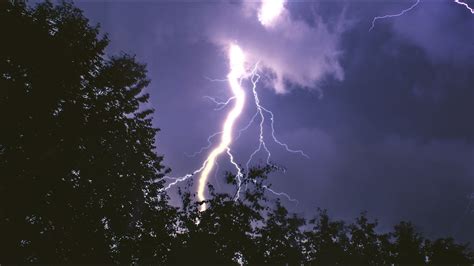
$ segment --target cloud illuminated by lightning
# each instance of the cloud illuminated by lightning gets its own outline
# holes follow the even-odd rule
[[[285,0],[262,0],[262,4],[260,9],[258,13],[258,18],[262,25],[266,27],[271,26],[278,18],[284,10],[284,8]]]

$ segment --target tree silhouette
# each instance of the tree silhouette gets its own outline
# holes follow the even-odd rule
[[[149,98],[142,90],[149,84],[144,65],[136,63],[134,57],[123,55],[106,59],[103,52],[108,42],[107,37],[99,37],[98,27],[91,27],[79,9],[66,2],[56,6],[47,1],[30,10],[23,2],[3,2],[0,11],[0,23],[8,26],[3,33],[0,52],[0,119],[3,124],[0,134],[1,211],[1,261],[50,262],[92,262],[132,261],[148,251],[138,248],[139,243],[148,241],[145,236],[151,234],[169,238],[166,227],[160,226],[169,223],[168,218],[161,222],[156,212],[169,212],[169,207],[165,201],[157,202],[157,191],[162,183],[154,181],[163,174],[162,159],[154,151],[154,140],[157,129],[152,127],[150,114],[154,111],[140,108]],[[154,246],[152,253],[159,253],[167,247]]]
[[[377,221],[370,222],[365,211],[363,212],[354,222],[348,226],[348,233],[350,236],[347,253],[349,262],[357,264],[389,264],[390,261],[386,260],[389,256],[388,247],[388,235],[384,234],[378,234],[375,230],[378,224]]]
[[[258,263],[275,264],[299,264],[304,262],[302,250],[302,242],[304,238],[303,232],[299,229],[304,225],[305,220],[295,214],[290,215],[284,206],[278,201],[276,201],[275,207],[268,215],[263,226],[257,229],[259,235],[258,239],[259,247],[259,253],[264,259]]]
[[[450,264],[465,265],[472,264],[473,260],[474,254],[469,250],[467,245],[462,245],[456,244],[452,238],[442,238],[434,241],[435,242],[427,241],[426,245],[427,247],[427,252],[430,264]]]
[[[262,183],[273,168],[269,166],[251,170],[243,183],[251,183],[239,199],[226,193],[216,193],[213,187],[209,185],[210,199],[205,202],[207,207],[206,211],[202,212],[198,211],[203,203],[195,201],[189,191],[180,191],[182,202],[182,207],[179,213],[180,220],[171,257],[170,263],[217,263],[221,264],[254,262],[260,254],[257,246],[256,233],[256,225],[263,222],[263,212],[268,209],[263,205],[266,200]],[[230,184],[236,184],[234,175],[228,173],[225,180]]]
[[[252,264],[443,264],[473,264],[474,256],[467,244],[458,244],[451,238],[443,238],[432,241],[424,238],[410,222],[396,224],[392,232],[379,232],[376,221],[370,221],[364,212],[351,224],[331,219],[327,211],[318,209],[316,217],[310,220],[289,212],[281,202],[267,196],[268,177],[278,167],[268,166],[252,168],[242,179],[241,194],[236,194],[237,178],[230,172],[224,176],[232,193],[218,193],[209,184],[209,199],[200,203],[191,192],[191,186],[179,188],[176,197],[181,200],[179,206],[171,206],[167,193],[163,192],[163,177],[169,170],[162,165],[162,157],[156,154],[155,139],[158,130],[152,126],[152,110],[143,107],[149,96],[143,91],[149,83],[145,66],[126,54],[108,57],[104,53],[109,39],[100,35],[98,27],[91,27],[81,11],[68,2],[55,5],[47,1],[31,8],[21,1],[1,1],[0,6],[0,25],[4,25],[0,45],[0,151],[0,263],[73,263]],[[199,211],[204,202],[208,209]]]
[[[395,226],[394,231],[391,235],[395,240],[392,246],[393,258],[393,262],[397,264],[405,264],[409,263],[422,264],[425,262],[425,254],[423,246],[424,239],[421,234],[416,231],[414,226],[409,222],[401,222]]]
[[[309,221],[313,226],[312,230],[305,232],[307,239],[307,255],[310,262],[316,264],[338,264],[347,263],[347,252],[349,241],[347,234],[347,229],[343,221],[331,221],[326,210],[318,210],[319,216]]]

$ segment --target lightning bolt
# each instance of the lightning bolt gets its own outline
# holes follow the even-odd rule
[[[454,0],[454,2],[458,4],[463,6],[471,12],[471,14],[474,14],[474,8],[472,8],[466,3],[462,1],[458,0]]]
[[[215,108],[216,111],[221,110],[227,106],[231,101],[235,99],[235,97],[231,97],[227,100],[225,102],[219,101],[215,98],[210,96],[204,96],[204,98],[206,98],[210,100],[215,103],[218,107]]]
[[[232,44],[230,47],[229,51],[230,71],[227,77],[231,89],[235,98],[235,103],[233,109],[228,113],[223,126],[221,140],[218,146],[211,151],[203,165],[201,174],[198,183],[197,196],[200,201],[205,201],[205,189],[210,172],[213,170],[216,160],[220,154],[226,151],[230,158],[231,162],[236,168],[238,170],[237,177],[239,181],[239,187],[240,185],[240,178],[241,174],[240,169],[235,162],[230,150],[229,145],[231,144],[232,140],[233,127],[237,119],[242,113],[245,103],[245,92],[241,85],[241,79],[246,74],[245,65],[245,55],[239,46]],[[201,207],[203,211],[207,207],[204,203]]]
[[[233,126],[242,112],[245,104],[245,92],[241,85],[241,80],[244,76],[246,72],[245,67],[245,55],[239,46],[232,44],[229,50],[230,71],[227,77],[227,80],[233,93],[235,101],[234,107],[232,109],[228,114],[223,125],[222,131],[214,134],[207,139],[210,144],[212,138],[220,134],[221,138],[220,144],[210,152],[207,158],[199,168],[193,172],[184,176],[176,178],[172,177],[165,177],[165,179],[173,181],[166,186],[161,190],[167,190],[181,182],[185,181],[190,178],[200,173],[197,192],[199,201],[204,201],[205,197],[204,193],[208,178],[210,173],[216,164],[216,160],[223,152],[227,152],[230,158],[230,162],[237,168],[237,177],[239,181],[238,185],[240,186],[240,178],[242,175],[241,171],[234,159],[229,147],[232,141]],[[205,204],[201,205],[201,209],[205,210],[206,206]],[[226,106],[230,101],[224,103]],[[200,151],[201,153],[205,148]]]
[[[271,164],[270,163],[271,154],[264,140],[264,129],[265,115],[264,117],[262,106],[260,105],[260,101],[258,95],[256,91],[256,87],[258,82],[260,78],[260,75],[256,73],[257,68],[258,66],[258,62],[253,69],[252,74],[251,80],[252,86],[252,90],[254,97],[255,103],[257,110],[257,115],[260,116],[259,131],[259,144],[257,149],[253,151],[248,160],[246,164],[246,169],[249,170],[250,168],[249,166],[254,156],[263,148],[267,154],[267,161],[266,159],[267,164]]]
[[[421,1],[422,0],[416,0],[416,2],[408,8],[403,10],[399,13],[390,15],[378,16],[373,18],[371,26],[369,29],[370,32],[375,26],[375,22],[380,19],[392,18],[401,16],[415,8]],[[474,14],[474,8],[470,7],[467,3],[460,0],[454,0],[454,3],[464,6],[471,14]]]
[[[277,138],[274,125],[275,121],[275,117],[272,111],[262,106],[257,90],[257,85],[261,77],[258,73],[259,61],[248,74],[245,68],[246,57],[241,48],[235,44],[231,44],[228,55],[230,64],[230,71],[225,79],[213,79],[207,78],[211,81],[224,81],[229,83],[233,96],[225,101],[220,101],[213,97],[209,96],[203,96],[217,105],[216,110],[221,110],[233,103],[233,107],[228,113],[222,127],[222,131],[216,132],[207,138],[208,145],[191,155],[193,157],[211,148],[213,139],[220,135],[220,141],[217,146],[211,150],[206,159],[198,169],[191,173],[181,177],[171,177],[167,176],[163,178],[171,182],[161,190],[167,190],[181,182],[200,174],[198,182],[197,195],[199,200],[205,202],[205,189],[210,173],[218,167],[217,161],[224,152],[229,156],[229,161],[235,168],[237,172],[236,176],[238,188],[234,199],[238,201],[242,187],[242,179],[244,175],[234,156],[231,151],[230,145],[241,137],[242,133],[247,130],[259,119],[259,123],[258,146],[250,155],[246,163],[247,176],[248,175],[251,163],[254,158],[259,152],[264,151],[266,155],[266,162],[270,165],[271,153],[265,141],[264,127],[266,119],[270,118],[271,139],[277,144],[284,148],[288,152],[298,154],[307,158],[310,157],[301,150],[294,150]],[[287,0],[262,0],[262,6],[257,16],[263,27],[270,27],[276,23],[277,19],[284,11],[284,5]],[[234,127],[238,119],[241,115],[245,106],[246,99],[246,95],[242,85],[242,80],[249,78],[252,85],[252,93],[257,111],[252,117],[246,126],[238,131],[238,135],[234,138]],[[401,16],[415,8],[422,0],[417,0],[414,4],[397,14],[386,15],[374,17],[369,32],[373,29],[377,20],[381,19],[392,18]],[[286,193],[275,191],[267,185],[262,185],[264,189],[277,196],[284,197],[292,202],[298,203],[298,201]],[[474,10],[466,3],[459,0],[454,0],[455,3],[465,6],[470,12],[474,14]],[[203,204],[200,210],[205,210],[207,205]]]
[[[214,98],[209,96],[204,96],[220,107],[214,110],[219,110],[228,105],[232,101],[236,101],[234,107],[229,113],[224,123],[223,130],[210,135],[207,140],[208,145],[202,148],[190,156],[195,156],[212,147],[212,141],[216,136],[221,135],[221,139],[219,145],[212,150],[200,168],[191,173],[181,177],[164,177],[168,180],[172,180],[163,190],[167,190],[176,185],[200,173],[198,192],[198,200],[203,201],[206,199],[204,193],[208,178],[214,167],[218,158],[222,153],[226,152],[229,157],[229,161],[235,168],[237,172],[236,176],[237,180],[237,191],[235,196],[235,200],[239,199],[242,187],[242,181],[243,173],[230,149],[230,144],[239,138],[243,132],[249,129],[256,121],[259,117],[259,133],[258,138],[259,142],[258,146],[251,154],[246,163],[247,175],[250,168],[250,164],[254,157],[262,150],[266,153],[266,164],[270,164],[271,153],[265,141],[264,126],[267,116],[269,116],[271,132],[271,137],[273,141],[284,148],[287,152],[299,154],[307,158],[310,158],[301,150],[294,150],[277,138],[274,125],[275,121],[275,117],[272,111],[262,106],[257,90],[257,85],[261,77],[258,73],[258,61],[248,75],[244,69],[245,62],[243,52],[238,46],[232,45],[229,52],[231,70],[226,81],[228,81],[234,95],[226,101],[219,101]],[[245,102],[245,93],[241,85],[242,78],[250,77],[254,101],[257,111],[252,117],[247,125],[238,131],[237,137],[234,140],[232,134],[236,120],[242,113]],[[289,201],[298,204],[298,201],[285,192],[278,192],[266,185],[262,185],[263,188],[276,196],[284,197]],[[206,208],[205,204],[202,204],[201,211]],[[241,59],[233,59],[234,56]],[[211,80],[214,81],[224,81],[222,80]]]
[[[273,141],[283,147],[288,152],[293,153],[297,153],[309,159],[309,156],[305,154],[302,150],[296,150],[290,149],[288,145],[280,141],[276,136],[274,125],[275,120],[273,112],[269,110],[261,105],[259,96],[256,89],[258,81],[260,80],[260,76],[257,72],[258,66],[258,62],[251,72],[251,76],[252,90],[256,107],[257,108],[257,112],[252,119],[251,122],[253,122],[258,115],[260,117],[259,130],[259,144],[256,150],[253,151],[249,159],[246,164],[246,169],[250,168],[249,166],[254,156],[263,149],[267,155],[267,164],[270,164],[271,153],[268,148],[265,142],[264,137],[264,127],[265,117],[264,112],[271,116],[270,117],[271,134]],[[245,129],[249,127],[247,126]]]
[[[281,192],[277,192],[272,189],[266,185],[263,185],[263,188],[275,195],[285,197],[288,201],[293,202],[297,204],[299,204],[298,200],[297,200],[293,198],[289,195],[287,193]]]
[[[208,144],[209,145],[200,148],[200,150],[191,154],[186,154],[188,153],[184,154],[189,157],[195,157],[200,154],[206,150],[208,150],[212,145],[212,139],[221,134],[222,134],[222,131],[218,132],[217,132],[209,136],[207,140]]]
[[[234,95],[225,101],[220,101],[213,97],[207,96],[203,97],[209,99],[218,106],[214,110],[221,110],[227,106],[232,102],[234,102],[233,108],[229,111],[223,125],[222,131],[214,133],[207,138],[208,145],[202,148],[190,156],[195,156],[212,147],[212,139],[219,135],[221,136],[219,144],[215,148],[211,150],[206,159],[198,169],[191,173],[181,177],[172,177],[166,176],[164,180],[170,180],[171,182],[161,190],[167,190],[176,185],[200,173],[197,191],[198,200],[205,202],[205,188],[210,174],[217,166],[217,161],[220,155],[225,152],[229,157],[229,161],[236,169],[237,189],[235,200],[238,200],[241,192],[243,175],[242,170],[237,163],[231,151],[230,145],[236,140],[260,117],[259,129],[259,144],[256,150],[253,151],[246,164],[247,172],[255,155],[263,149],[266,153],[267,157],[267,164],[270,164],[271,153],[265,142],[264,133],[265,113],[270,117],[271,135],[274,142],[283,147],[287,151],[291,153],[297,153],[309,158],[303,151],[290,149],[288,145],[280,141],[276,136],[274,125],[275,120],[273,112],[262,106],[256,89],[260,76],[257,72],[259,63],[257,62],[250,73],[245,70],[246,57],[241,48],[235,44],[231,44],[229,51],[230,72],[225,80],[218,80],[207,78],[211,81],[227,81]],[[252,91],[257,111],[246,126],[238,131],[238,136],[234,139],[233,137],[234,127],[244,108],[246,99],[244,90],[242,87],[242,80],[249,77],[252,84]],[[261,9],[259,13],[259,19],[263,26],[267,27],[274,23],[278,16],[283,12],[285,0],[263,0]],[[284,192],[278,192],[272,189],[268,185],[263,185],[263,188],[275,195],[287,198],[289,201],[297,203],[299,202]],[[204,202],[201,206],[202,211],[206,209],[206,205]]]
[[[369,31],[371,31],[375,26],[376,21],[380,19],[385,19],[390,18],[399,17],[410,11],[416,7],[420,2],[422,0],[416,0],[416,2],[408,8],[403,10],[400,12],[396,14],[392,14],[381,16],[377,16],[373,18],[371,28],[370,26]]]

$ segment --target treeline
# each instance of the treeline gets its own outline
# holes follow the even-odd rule
[[[137,63],[134,57],[124,54],[112,57],[105,56],[104,51],[109,42],[106,36],[100,35],[98,27],[91,26],[80,10],[67,2],[56,5],[46,2],[31,8],[21,1],[0,1],[0,22],[2,26],[0,50],[0,263],[23,262],[56,263],[154,263],[327,264],[359,263],[370,264],[415,263],[424,264],[470,264],[474,262],[471,250],[449,238],[430,240],[423,237],[410,222],[400,222],[392,232],[382,233],[377,229],[377,222],[369,220],[364,212],[350,224],[330,219],[326,210],[318,210],[313,220],[307,220],[290,212],[279,202],[267,198],[263,184],[273,168],[269,166],[256,168],[245,177],[246,189],[236,202],[233,195],[216,193],[211,185],[207,211],[199,212],[202,202],[197,202],[188,187],[177,191],[182,203],[177,207],[170,205],[168,196],[163,190],[163,177],[169,170],[162,165],[162,157],[156,154],[155,137],[158,130],[152,126],[152,111],[143,107],[150,96],[143,91],[149,83],[144,65]],[[234,175],[230,174],[225,177],[230,185],[235,185]]]

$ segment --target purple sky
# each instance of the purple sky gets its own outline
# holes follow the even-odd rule
[[[469,198],[474,191],[474,124],[471,117],[474,112],[474,15],[452,1],[423,1],[414,9],[402,17],[378,21],[372,31],[368,32],[373,16],[396,13],[411,5],[414,1],[291,1],[286,4],[288,16],[277,29],[261,28],[250,4],[237,1],[132,1],[77,2],[93,23],[99,23],[111,40],[110,54],[125,52],[137,55],[138,60],[147,64],[152,82],[147,91],[152,95],[150,106],[156,109],[155,125],[162,129],[157,138],[158,153],[165,155],[166,165],[172,168],[174,177],[196,170],[204,159],[207,153],[191,158],[185,155],[206,146],[208,136],[219,130],[227,109],[215,112],[213,103],[202,97],[206,95],[224,99],[231,95],[226,82],[211,82],[207,78],[224,79],[229,68],[223,44],[230,40],[237,42],[256,59],[263,61],[267,68],[258,89],[263,104],[274,112],[276,135],[291,147],[304,150],[311,159],[288,153],[278,145],[270,144],[272,161],[287,168],[287,173],[275,173],[269,180],[275,190],[284,191],[300,201],[300,205],[286,204],[293,211],[309,215],[318,207],[327,208],[335,218],[351,219],[364,209],[379,220],[383,229],[402,219],[412,220],[429,237],[452,235],[461,240],[474,242],[474,202],[468,210]],[[232,147],[239,163],[244,164],[258,143],[256,127],[252,127]],[[249,106],[239,121],[240,128],[247,123],[256,110]],[[219,168],[223,171],[233,169],[221,159]],[[223,175],[219,175],[217,181],[211,178],[217,187],[223,184]],[[265,162],[263,153],[254,162]]]

